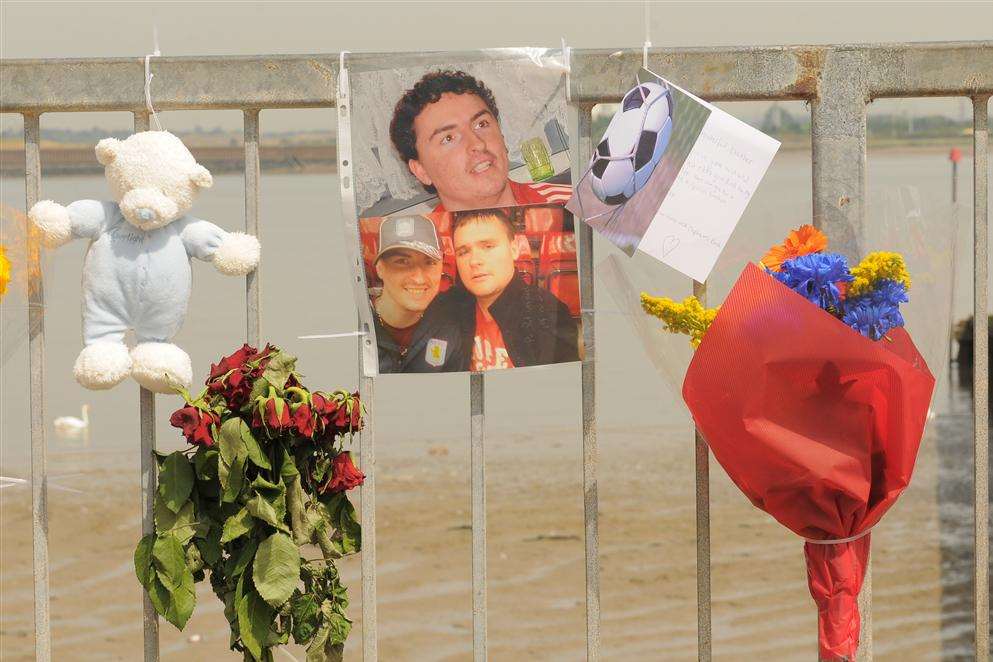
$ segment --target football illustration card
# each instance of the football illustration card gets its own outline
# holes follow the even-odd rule
[[[646,69],[640,70],[635,86],[627,92],[600,140],[567,208],[630,256],[638,249],[702,283],[708,276],[781,143]]]

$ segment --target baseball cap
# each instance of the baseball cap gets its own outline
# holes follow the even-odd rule
[[[381,223],[379,231],[379,250],[375,258],[374,263],[378,261],[386,251],[398,248],[404,248],[416,251],[436,260],[442,260],[442,255],[436,229],[434,223],[428,218],[418,215],[386,217]]]

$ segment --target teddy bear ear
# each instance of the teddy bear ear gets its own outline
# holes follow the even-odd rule
[[[99,141],[95,149],[96,156],[98,161],[101,165],[106,166],[112,162],[116,157],[121,141],[114,138],[106,138]]]
[[[203,189],[210,188],[213,182],[211,174],[204,166],[197,164],[194,169],[191,175],[191,180],[198,188]]]

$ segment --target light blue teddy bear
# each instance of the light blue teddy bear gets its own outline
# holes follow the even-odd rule
[[[65,207],[52,201],[39,201],[28,213],[47,245],[57,247],[77,237],[91,240],[83,265],[83,336],[85,346],[75,362],[74,375],[79,384],[91,389],[109,389],[131,375],[139,384],[155,392],[169,392],[178,385],[188,389],[192,381],[192,366],[187,352],[169,342],[183,324],[191,289],[191,257],[212,262],[221,273],[243,276],[256,268],[260,257],[260,242],[251,235],[228,232],[209,222],[187,215],[198,192],[213,185],[209,171],[197,162],[180,139],[164,130],[137,133],[124,140],[108,138],[99,142],[95,150],[116,201],[79,200]],[[128,328],[134,331],[137,345],[130,351],[123,341]]]

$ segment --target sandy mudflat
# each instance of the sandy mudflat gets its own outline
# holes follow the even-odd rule
[[[613,429],[600,431],[600,527],[603,658],[611,660],[693,660],[696,656],[695,522],[692,442],[680,431]],[[576,429],[488,438],[489,638],[491,659],[579,660],[585,657],[585,601],[580,436]],[[378,569],[380,653],[383,660],[462,660],[471,659],[471,541],[466,443],[446,440],[378,448]],[[87,491],[84,495],[51,490],[52,622],[55,660],[138,660],[141,655],[140,591],[130,563],[139,528],[136,468],[128,463],[116,472],[98,467],[96,456],[53,455],[51,475],[83,472],[52,483]],[[713,594],[714,653],[717,659],[813,660],[816,628],[815,609],[807,593],[801,543],[772,520],[751,508],[712,462]],[[924,444],[913,486],[874,534],[875,647],[877,659],[923,660],[941,657],[940,557],[933,444]],[[33,658],[30,498],[27,488],[3,489],[0,655],[6,662]],[[162,621],[163,660],[239,659],[227,650],[227,624],[208,585],[200,585],[197,611],[183,634]],[[347,657],[360,659],[361,606],[358,557],[343,566],[353,596],[352,615],[356,622]],[[299,648],[289,652],[302,661]]]

